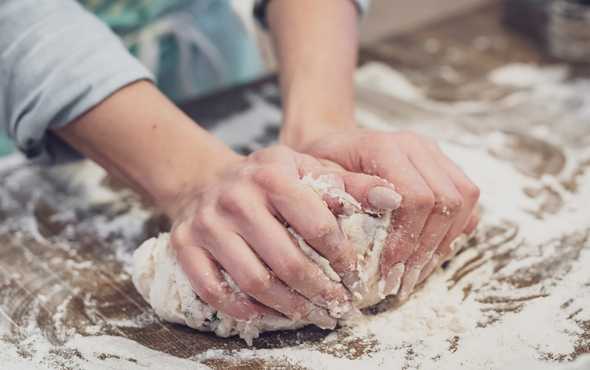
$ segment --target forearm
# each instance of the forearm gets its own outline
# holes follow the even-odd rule
[[[268,9],[268,22],[272,33],[279,62],[281,87],[284,111],[284,125],[281,135],[282,141],[296,148],[327,133],[353,127],[354,123],[354,87],[353,80],[357,59],[358,39],[357,12],[351,0],[298,0],[272,0]]]
[[[120,90],[72,123],[55,131],[59,136],[83,154],[97,162],[109,172],[145,196],[169,214],[173,214],[177,211],[173,207],[178,197],[205,185],[228,162],[236,159],[237,155],[222,143],[202,129],[170,102],[150,82],[137,82]]]

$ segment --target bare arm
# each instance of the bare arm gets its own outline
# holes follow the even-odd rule
[[[280,78],[284,109],[284,127],[281,134],[282,141],[296,148],[327,133],[354,127],[354,100],[353,77],[357,61],[358,35],[358,14],[352,1],[346,0],[297,0],[274,0],[269,3],[268,14],[268,21],[273,37],[280,67]]]
[[[357,60],[358,43],[356,14],[352,1],[342,0],[272,0],[268,9],[268,22],[273,34],[280,67],[280,76],[284,110],[284,125],[281,135],[281,142],[317,157],[330,160],[339,164],[349,171],[378,175],[394,184],[403,197],[403,202],[392,223],[390,236],[381,260],[381,273],[386,282],[386,293],[391,294],[399,293],[403,300],[407,298],[417,283],[426,277],[445,260],[453,256],[452,243],[462,232],[472,230],[477,223],[476,207],[480,191],[456,165],[441,151],[433,140],[413,133],[385,133],[356,129],[354,117],[354,93],[353,76]]]
[[[299,181],[301,173],[338,175],[345,172],[323,167],[315,158],[279,146],[259,151],[248,157],[239,156],[201,128],[165,98],[150,82],[138,82],[123,88],[72,123],[56,131],[58,135],[75,148],[148,197],[173,218],[171,242],[195,292],[205,301],[219,310],[239,319],[248,320],[261,315],[274,315],[277,311],[291,318],[304,318],[324,328],[333,327],[336,321],[326,313],[328,308],[348,302],[349,298],[342,285],[331,281],[317,265],[313,264],[295,244],[279,219],[284,220],[331,262],[334,269],[344,276],[351,274],[355,268],[356,258],[353,248],[338,227],[334,216],[315,193]],[[350,174],[342,177],[342,181],[359,189],[388,186],[381,180],[364,175]],[[225,283],[220,268],[226,271],[245,293],[235,294]],[[382,204],[373,204],[378,208],[387,208],[391,203],[384,199],[378,199]],[[306,212],[311,212],[317,216],[310,220]]]
[[[238,156],[221,142],[201,128],[175,106],[149,82],[138,82],[122,89],[70,124],[57,130],[57,134],[80,152],[103,166],[109,173],[113,174],[173,216],[178,212],[176,198],[181,194],[188,193],[205,185],[229,162],[237,160]]]

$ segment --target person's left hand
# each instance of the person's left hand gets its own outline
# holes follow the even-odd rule
[[[413,290],[416,284],[422,281],[453,255],[452,242],[462,233],[470,234],[478,224],[477,204],[480,191],[455,163],[446,156],[432,139],[407,131],[390,133],[359,129],[352,129],[340,132],[330,133],[307,145],[296,145],[299,150],[315,157],[329,160],[337,163],[349,171],[379,176],[392,183],[404,198],[392,221],[391,233],[381,259],[381,273],[386,283],[386,291],[389,295],[399,293],[400,299],[406,299]],[[282,140],[288,142],[283,135]]]

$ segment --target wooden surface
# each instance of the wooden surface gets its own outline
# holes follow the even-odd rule
[[[10,335],[4,338],[20,347],[24,358],[31,356],[24,342],[32,324],[53,344],[58,345],[77,333],[84,335],[107,334],[126,337],[151,348],[184,358],[189,358],[206,350],[214,348],[229,350],[246,347],[242,341],[234,338],[223,339],[159,321],[135,290],[120,260],[118,250],[130,251],[147,237],[166,227],[166,223],[156,216],[149,218],[145,225],[136,225],[136,231],[121,233],[114,224],[109,230],[97,230],[94,225],[107,223],[128,211],[133,200],[128,197],[87,208],[70,200],[77,192],[55,181],[51,173],[40,169],[22,179],[23,186],[2,183],[24,169],[19,165],[0,174],[0,186],[5,188],[10,199],[0,198],[0,290],[0,311],[11,323]],[[401,36],[384,40],[362,51],[362,62],[377,60],[385,62],[395,67],[424,89],[430,97],[442,101],[495,99],[507,91],[488,86],[483,77],[489,70],[511,62],[543,62],[549,60],[526,39],[505,28],[501,23],[500,7],[495,5],[475,10]],[[275,93],[263,93],[272,78],[249,86],[224,92],[183,105],[185,111],[211,129],[228,116],[248,108],[247,93],[266,94],[271,104],[279,104]],[[278,348],[302,342],[319,343],[328,333],[318,329],[306,328],[297,332],[268,334],[255,341],[255,348]],[[208,365],[217,369],[255,369],[272,367],[273,363],[249,360],[235,364],[209,360]],[[341,340],[347,346],[337,355],[350,358],[372,351],[370,344],[347,341],[347,332],[341,332]],[[68,369],[67,358],[73,354],[63,353],[63,361],[56,360],[55,368]],[[271,141],[277,129],[269,129],[260,140],[262,144]],[[71,209],[71,217],[57,220],[52,216]],[[140,326],[128,324],[132,320],[143,320]],[[331,349],[318,347],[318,351],[330,353]],[[30,229],[33,219],[40,227]],[[590,345],[586,344],[585,351],[590,351]]]

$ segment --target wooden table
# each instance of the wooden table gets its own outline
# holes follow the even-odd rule
[[[80,195],[77,190],[56,182],[52,172],[41,169],[27,169],[21,164],[9,169],[1,168],[0,185],[5,190],[0,200],[0,313],[10,324],[10,331],[2,340],[14,344],[23,358],[34,356],[26,341],[32,330],[40,332],[56,349],[52,364],[56,369],[69,369],[68,359],[80,355],[58,347],[74,334],[91,335],[105,334],[129,338],[147,347],[183,358],[189,358],[208,349],[232,350],[246,347],[242,341],[234,338],[222,339],[178,326],[160,322],[135,290],[120,258],[121,250],[129,252],[147,237],[167,228],[165,220],[157,216],[147,217],[146,223],[132,224],[132,217],[120,219],[131,209],[134,199],[124,195],[116,201],[98,202],[89,207],[70,200]],[[525,38],[507,29],[501,22],[500,6],[496,4],[474,10],[400,36],[394,36],[363,49],[361,61],[381,61],[394,66],[427,92],[428,97],[442,101],[495,99],[506,91],[485,88],[484,76],[491,70],[507,63],[528,62],[542,63],[552,61]],[[248,108],[251,96],[262,97],[272,105],[279,105],[274,77],[183,104],[183,109],[208,128],[215,130],[221,121]],[[319,343],[329,332],[309,327],[299,331],[268,334],[255,341],[255,348],[280,348],[302,342]],[[247,360],[235,363],[213,360],[205,363],[216,369],[260,369],[275,366],[298,367],[259,360]],[[245,152],[272,142],[276,136],[278,120],[271,115],[269,125],[255,138],[252,145],[240,144],[238,150]],[[350,359],[372,351],[371,344],[346,339],[346,333],[342,333],[342,341],[347,346],[337,354]],[[590,323],[579,351],[590,352]],[[115,224],[116,219],[125,221],[125,233]],[[325,348],[318,344],[318,351],[334,353],[332,348]],[[139,359],[129,358],[130,363]]]

